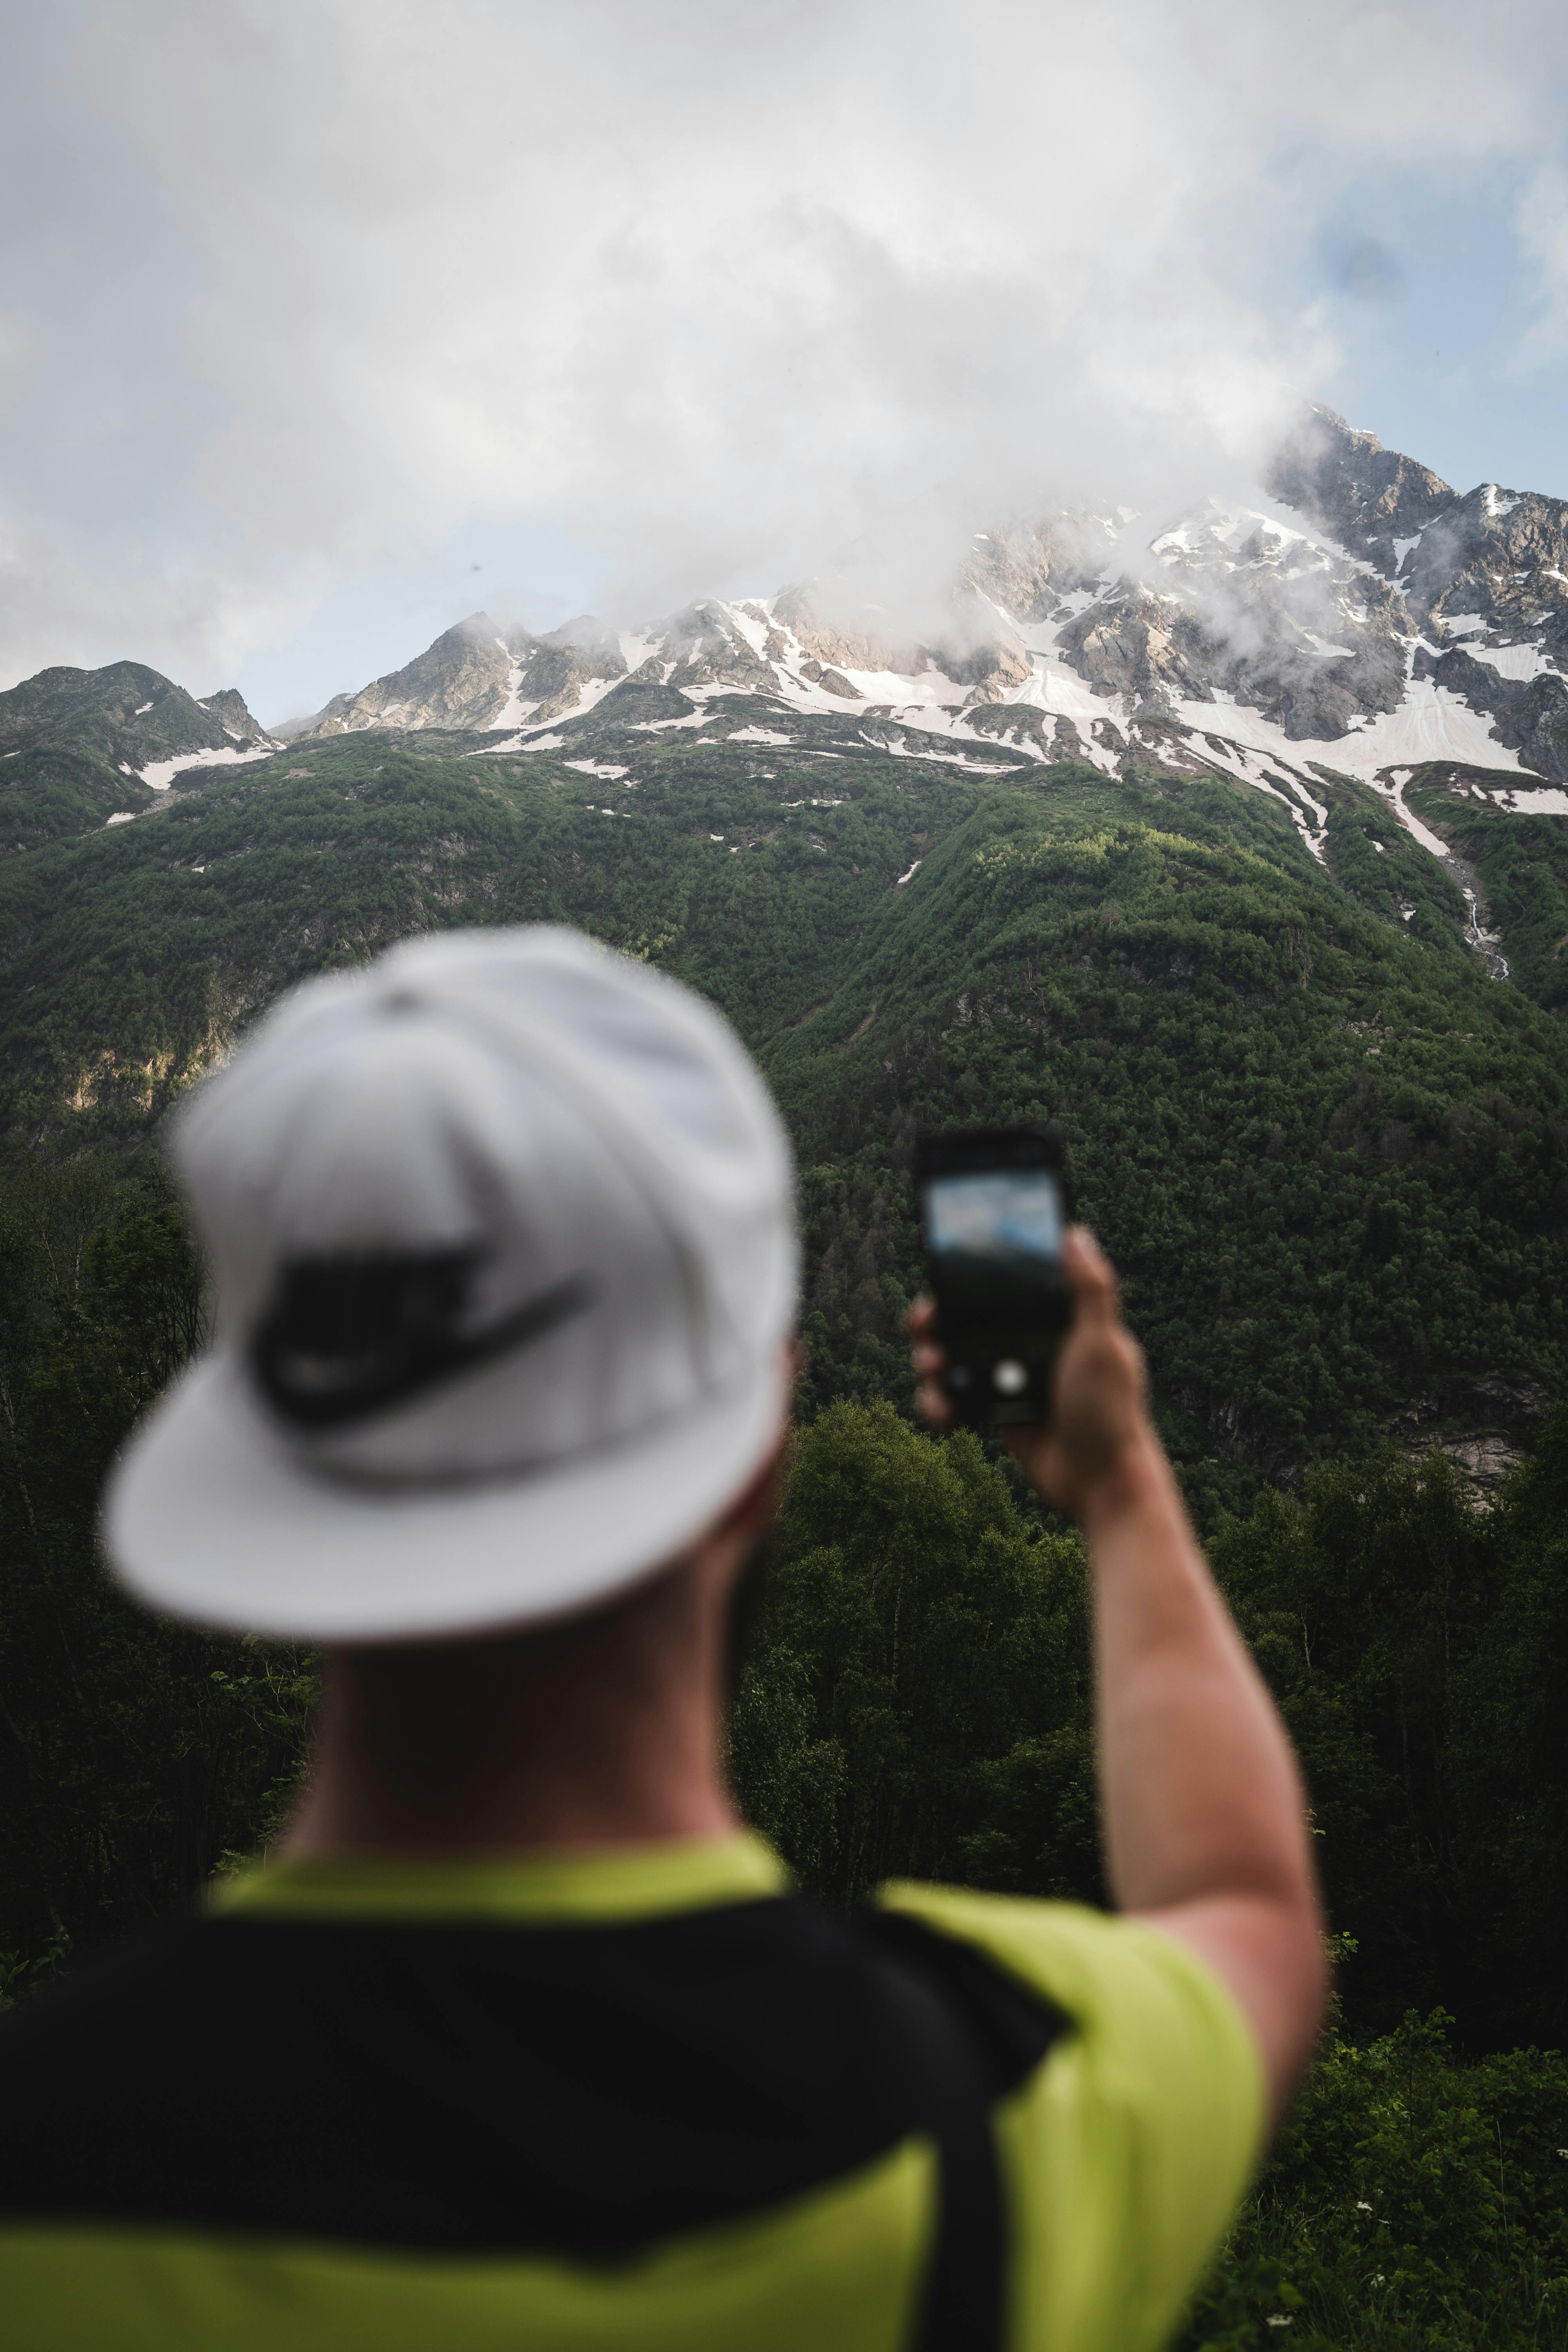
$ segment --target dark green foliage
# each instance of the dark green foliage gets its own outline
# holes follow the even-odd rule
[[[140,781],[140,771],[175,753],[232,751],[235,742],[220,714],[254,731],[242,700],[232,691],[214,698],[216,709],[206,709],[184,690],[143,665],[121,662],[93,671],[67,667],[48,668],[0,695],[0,856],[101,828],[116,812],[139,812],[154,804],[155,793]]]
[[[809,806],[825,780],[799,763],[786,784],[757,775],[732,753],[645,751],[637,788],[580,775],[554,758],[510,761],[356,737],[209,780],[115,831],[16,859],[0,877],[0,944],[10,984],[0,1035],[0,1092],[11,1129],[136,1137],[265,1003],[308,971],[359,961],[400,937],[452,925],[551,919],[579,924],[616,946],[656,961],[711,995],[756,1045],[804,1014],[836,984],[843,958],[928,832],[969,808],[973,792],[924,769],[908,780],[888,761],[834,761],[826,783],[839,805]]]
[[[1441,2011],[1424,2022],[1414,2012],[1386,2037],[1360,2047],[1334,2031],[1281,2134],[1272,2159],[1179,2339],[1180,2352],[1501,2352],[1501,2347],[1568,2346],[1568,2064],[1559,2053],[1525,2050],[1464,2064],[1448,2053]]]
[[[1077,1538],[1051,1537],[1024,1522],[1004,1476],[967,1433],[945,1442],[917,1434],[885,1402],[867,1408],[837,1402],[802,1435],[781,1517],[772,1573],[736,1706],[731,1742],[738,1787],[753,1817],[825,1893],[852,1901],[887,1875],[908,1874],[1035,1892],[1091,1890],[1097,1883],[1083,1559]]]
[[[1568,1164],[1563,1033],[1466,945],[1459,888],[1365,787],[1328,780],[1330,867],[1313,861],[1280,801],[1226,781],[1035,766],[987,782],[879,752],[846,720],[794,721],[795,744],[765,749],[617,722],[609,699],[574,728],[571,750],[622,772],[584,777],[563,751],[499,755],[489,738],[366,734],[312,744],[242,771],[201,771],[134,824],[36,851],[0,872],[0,944],[10,984],[0,1026],[0,1103],[14,1136],[133,1140],[290,981],[440,924],[568,919],[689,980],[729,1011],[772,1075],[802,1147],[811,1402],[904,1394],[899,1319],[920,1275],[907,1171],[918,1124],[1056,1112],[1069,1129],[1083,1202],[1122,1265],[1169,1437],[1204,1520],[1323,1450],[1366,1444],[1391,1426],[1522,1433],[1542,1392],[1561,1386]],[[738,704],[712,727],[773,722],[778,712]]]
[[[112,814],[139,812],[153,805],[154,794],[136,779],[118,772],[107,762],[65,749],[29,748],[0,762],[0,857],[105,826]]]
[[[1458,1801],[1472,1824],[1468,1895],[1500,2039],[1541,2036],[1568,2047],[1568,1982],[1562,1958],[1568,1947],[1568,1740],[1564,1737],[1563,1693],[1568,1690],[1568,1409],[1559,1405],[1542,1429],[1534,1458],[1521,1465],[1503,1490],[1490,1531],[1501,1569],[1494,1577],[1495,1605],[1462,1685],[1466,1738],[1458,1770]]]
[[[1562,1507],[1568,1491],[1568,1413],[1559,1409],[1543,1426],[1535,1461],[1511,1475],[1491,1511],[1477,1511],[1451,1465],[1436,1453],[1414,1462],[1395,1450],[1310,1472],[1300,1502],[1265,1493],[1247,1519],[1223,1524],[1211,1547],[1216,1571],[1285,1712],[1309,1781],[1331,1915],[1361,1946],[1349,1996],[1359,2026],[1388,2031],[1411,2001],[1451,2007],[1472,2047],[1526,2038],[1568,2043],[1568,1991],[1556,1958],[1568,1921],[1563,1746],[1557,1694],[1568,1662],[1568,1548]]]
[[[229,1849],[248,1847],[271,1822],[299,1765],[309,1687],[303,1661],[293,1653],[161,1625],[122,1600],[100,1574],[94,1529],[101,1475],[130,1424],[174,1372],[202,1332],[201,1288],[179,1210],[157,1192],[117,1180],[103,1162],[88,1160],[55,1171],[31,1163],[11,1182],[0,1215],[0,1940],[19,1979],[53,1948],[81,1948],[195,1894]]]
[[[220,748],[226,740],[221,724],[182,688],[145,665],[121,661],[93,671],[62,666],[43,670],[0,695],[0,753],[34,744],[67,747],[113,763],[122,760],[136,767],[157,754],[206,742]]]
[[[1394,1449],[1312,1470],[1299,1500],[1265,1489],[1247,1517],[1222,1520],[1211,1548],[1216,1573],[1284,1712],[1303,1762],[1332,1925],[1360,1947],[1346,1996],[1357,2032],[1392,2032],[1411,2002],[1453,2009],[1468,2048],[1568,2039],[1568,1996],[1557,1958],[1568,1930],[1568,1843],[1563,1837],[1565,1767],[1558,1701],[1568,1659],[1568,1411],[1548,1421],[1540,1450],[1484,1511],[1440,1453],[1413,1460]],[[1021,1512],[1007,1479],[967,1434],[942,1441],[917,1434],[888,1407],[837,1402],[802,1433],[733,1725],[734,1771],[748,1809],[811,1881],[836,1900],[851,1900],[881,1877],[902,1873],[1026,1893],[1100,1897],[1092,1769],[1087,1599],[1080,1546]]]
[[[1468,910],[1458,884],[1446,867],[1400,824],[1388,806],[1364,787],[1343,785],[1331,793],[1325,848],[1331,874],[1357,902],[1429,946],[1453,956],[1463,956]]]

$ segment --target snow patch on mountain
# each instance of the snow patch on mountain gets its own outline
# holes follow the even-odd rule
[[[895,734],[875,737],[863,732],[860,740],[879,751],[896,758],[937,761],[973,773],[1000,774],[1022,772],[1017,762],[980,761],[963,751],[940,750],[933,745],[914,746],[902,735]]]
[[[605,677],[592,677],[583,681],[572,701],[552,710],[548,723],[552,726],[584,716],[625,680],[622,675]],[[529,706],[531,710],[541,707],[535,704]]]
[[[174,776],[195,769],[247,764],[269,758],[279,747],[268,740],[247,750],[227,746],[221,749],[206,748],[178,754],[167,760],[152,761],[138,770],[122,761],[121,769],[154,791],[167,791]]]
[[[506,682],[506,698],[500,711],[489,723],[493,730],[517,730],[539,707],[538,699],[524,701],[521,698],[521,686],[524,674],[524,664],[510,658]],[[507,650],[503,640],[501,644],[503,651]]]
[[[1473,644],[1465,648],[1469,657],[1486,664],[1511,680],[1527,681],[1542,675],[1560,676],[1561,672],[1538,643],[1526,645],[1518,644],[1491,647]]]
[[[1568,815],[1568,792],[1559,787],[1526,786],[1515,789],[1506,788],[1483,794],[1478,790],[1478,797],[1487,797],[1507,813],[1537,815]]]
[[[1414,770],[1394,770],[1387,778],[1371,780],[1373,788],[1390,802],[1403,824],[1422,845],[1439,859],[1447,860],[1450,854],[1448,845],[1406,807],[1404,798],[1405,790]]]
[[[1174,716],[1193,730],[1216,732],[1291,764],[1315,762],[1370,783],[1380,770],[1401,761],[1411,767],[1430,761],[1447,761],[1526,773],[1515,752],[1495,738],[1489,719],[1430,680],[1412,679],[1400,708],[1364,723],[1340,738],[1329,740],[1292,739],[1259,713],[1237,703],[1178,703]]]

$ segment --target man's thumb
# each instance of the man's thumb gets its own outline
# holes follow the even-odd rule
[[[1063,1249],[1063,1270],[1074,1299],[1077,1318],[1081,1322],[1110,1324],[1117,1318],[1117,1281],[1113,1267],[1088,1226],[1079,1225],[1069,1229]]]

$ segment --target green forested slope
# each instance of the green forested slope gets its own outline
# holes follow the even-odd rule
[[[1057,1116],[1068,1129],[1084,1204],[1121,1266],[1176,1444],[1184,1455],[1285,1466],[1315,1445],[1474,1415],[1508,1386],[1521,1402],[1562,1386],[1568,1192],[1564,1033],[1518,989],[1493,981],[1429,901],[1430,937],[1363,908],[1310,857],[1276,803],[1219,782],[1115,781],[1058,773],[991,790],[889,907],[835,1000],[773,1052],[770,1070],[801,1135],[822,1250],[814,1297],[819,1337],[845,1354],[844,1318],[872,1312],[852,1236],[874,1230],[901,1287],[917,1273],[903,1172],[916,1127],[952,1118]]]
[[[585,777],[552,755],[507,761],[463,756],[463,739],[404,743],[359,736],[193,785],[135,824],[43,849],[0,870],[0,944],[8,980],[0,1024],[0,1088],[10,1131],[47,1129],[65,1144],[106,1135],[135,1137],[266,1003],[304,973],[360,961],[400,936],[448,924],[550,919],[581,924],[615,946],[650,957],[714,998],[756,1045],[829,992],[881,899],[931,833],[947,828],[973,805],[974,787],[927,766],[864,758],[814,762],[783,783],[752,772],[761,763],[731,751],[636,748],[637,779]]]
[[[1083,1202],[1123,1266],[1170,1433],[1200,1502],[1384,1430],[1522,1429],[1564,1378],[1560,1319],[1568,1216],[1563,1030],[1522,984],[1497,982],[1467,942],[1459,887],[1362,787],[1332,786],[1326,866],[1311,857],[1279,801],[1226,780],[1031,768],[996,776],[879,753],[847,732],[785,751],[642,731],[600,715],[556,752],[473,756],[485,739],[353,737],[192,784],[135,824],[38,850],[0,870],[0,940],[8,982],[0,1024],[0,1096],[9,1133],[66,1154],[100,1139],[132,1144],[257,1011],[293,980],[433,925],[546,919],[572,921],[691,981],[727,1010],[762,1056],[797,1135],[811,1256],[812,1395],[904,1393],[898,1320],[919,1274],[906,1171],[920,1123],[1054,1114],[1068,1127]],[[1544,968],[1538,888],[1521,931],[1521,962]],[[1482,812],[1495,827],[1563,824]]]

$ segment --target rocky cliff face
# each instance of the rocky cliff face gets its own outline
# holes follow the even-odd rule
[[[411,663],[377,679],[357,694],[339,696],[292,734],[301,741],[375,728],[483,730],[544,724],[565,710],[577,708],[589,685],[608,686],[626,674],[626,662],[616,640],[605,637],[592,623],[576,622],[542,638],[523,630],[504,631],[481,612],[457,624]]]
[[[1568,778],[1568,504],[1486,485],[1460,498],[1433,472],[1320,407],[1301,418],[1252,508],[1212,500],[1194,511],[1164,517],[1076,509],[976,530],[944,607],[915,626],[853,602],[832,581],[793,585],[770,599],[700,601],[635,635],[612,639],[585,621],[542,639],[472,615],[409,665],[319,714],[315,735],[392,725],[531,732],[584,716],[608,695],[633,725],[700,724],[712,697],[758,696],[785,711],[858,712],[870,725],[1018,742],[1043,758],[1072,753],[1111,765],[1153,740],[1228,766],[1273,754],[1310,786],[1313,761],[1369,779],[1436,755],[1552,781]]]
[[[1374,435],[1351,427],[1335,412],[1321,406],[1308,412],[1277,457],[1266,481],[1269,493],[1334,537],[1346,551],[1392,579],[1401,567],[1402,547],[1454,502],[1456,493],[1428,468],[1398,453],[1386,450]]]
[[[1497,742],[1527,770],[1562,780],[1568,773],[1568,502],[1487,483],[1460,497],[1432,473],[1322,409],[1313,411],[1273,470],[1269,487],[1310,519],[1332,530],[1394,584],[1411,642],[1410,675],[1488,720]]]
[[[483,614],[477,614],[449,629],[412,663],[373,682],[332,717],[321,719],[309,732],[325,736],[384,724],[410,728],[487,728],[502,713],[513,658],[509,645]]]

